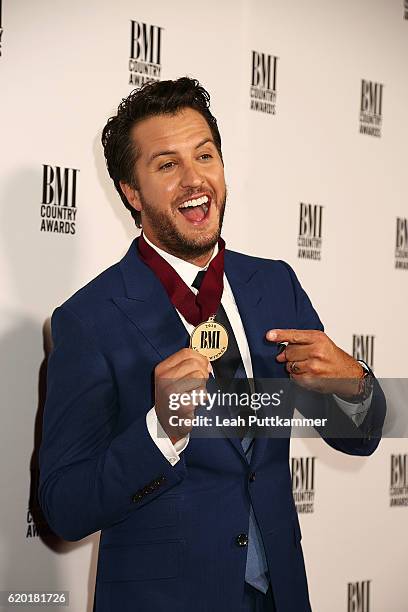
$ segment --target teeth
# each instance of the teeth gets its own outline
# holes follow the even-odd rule
[[[179,208],[183,208],[194,207],[206,204],[209,200],[208,196],[202,196],[202,197],[195,199],[189,200],[183,203]]]

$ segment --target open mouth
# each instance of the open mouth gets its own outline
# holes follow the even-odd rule
[[[208,195],[204,195],[197,198],[193,198],[184,202],[177,208],[180,212],[189,222],[197,224],[197,223],[201,223],[207,218],[211,203],[211,199]]]

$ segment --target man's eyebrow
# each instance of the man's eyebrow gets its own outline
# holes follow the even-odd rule
[[[161,156],[172,155],[178,154],[177,153],[177,151],[171,150],[164,150],[162,151],[158,151],[153,153],[149,158],[148,162],[149,164],[156,158]],[[195,149],[197,149],[209,142],[215,145],[214,141],[211,137],[206,137],[198,143],[195,147]]]
[[[205,138],[197,144],[195,148],[197,149],[204,145],[205,144],[209,142],[215,145],[213,138],[207,137]]]

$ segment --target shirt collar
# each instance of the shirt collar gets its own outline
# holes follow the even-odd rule
[[[182,279],[187,286],[191,287],[199,271],[207,269],[210,263],[218,253],[218,242],[215,246],[211,258],[205,267],[200,267],[177,257],[159,248],[150,241],[144,233],[143,235],[145,241],[164,259],[168,262]]]

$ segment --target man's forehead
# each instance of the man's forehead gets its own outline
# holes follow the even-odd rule
[[[164,146],[171,148],[177,146],[179,147],[187,144],[187,138],[194,146],[207,137],[212,141],[212,136],[211,131],[204,117],[196,110],[189,108],[181,110],[175,114],[164,114],[153,116],[143,120],[136,124],[132,130],[132,136],[141,153],[149,155],[155,148]]]

